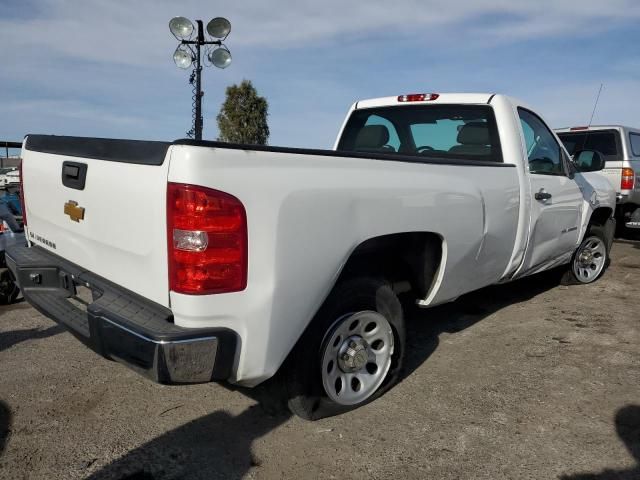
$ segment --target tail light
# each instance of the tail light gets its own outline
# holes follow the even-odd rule
[[[630,190],[634,188],[634,176],[635,176],[633,168],[622,168],[621,187],[622,190]]]
[[[247,282],[247,227],[246,214],[243,204],[232,195],[204,187],[184,184],[169,183],[167,193],[167,214],[169,277],[170,290],[180,293],[198,295],[233,292],[245,290]]]
[[[25,227],[27,224],[27,214],[24,196],[24,184],[23,167],[23,163],[22,159],[20,159],[18,168],[19,172],[19,186],[20,188],[19,193],[19,197],[22,214],[23,223]]]

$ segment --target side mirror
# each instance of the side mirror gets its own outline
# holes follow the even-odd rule
[[[582,150],[574,153],[573,160],[574,164],[579,172],[593,172],[602,170],[605,166],[605,161],[600,152],[591,150]]]

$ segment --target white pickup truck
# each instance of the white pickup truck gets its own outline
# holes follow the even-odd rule
[[[377,398],[397,380],[405,352],[405,327],[399,293],[408,294],[422,308],[451,301],[466,293],[495,283],[506,282],[560,265],[567,265],[567,279],[584,284],[596,280],[607,267],[614,228],[615,192],[605,178],[591,172],[603,168],[603,160],[597,152],[577,152],[573,160],[539,115],[518,101],[499,94],[412,94],[356,102],[350,109],[333,150],[310,150],[183,140],[171,143],[34,135],[24,138],[21,169],[29,246],[14,246],[7,251],[7,262],[30,304],[64,326],[99,354],[122,362],[161,383],[189,383],[221,380],[252,387],[277,374],[292,411],[309,420],[351,409]]]

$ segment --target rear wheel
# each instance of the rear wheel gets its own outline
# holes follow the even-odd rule
[[[0,305],[6,305],[10,304],[14,302],[18,296],[19,292],[19,288],[15,282],[11,273],[8,269],[2,269],[0,272]]]
[[[302,418],[313,420],[342,413],[370,402],[379,397],[397,381],[404,355],[405,330],[400,302],[388,283],[381,279],[364,277],[350,280],[336,286],[286,361],[284,372],[289,410]]]
[[[565,284],[587,284],[596,281],[604,272],[610,263],[609,250],[603,228],[598,226],[591,226],[582,242],[574,254],[570,266],[563,279]]]

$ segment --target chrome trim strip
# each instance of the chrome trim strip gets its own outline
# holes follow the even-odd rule
[[[202,337],[196,337],[192,339],[178,340],[171,341],[161,340],[154,340],[143,335],[128,328],[105,317],[101,316],[100,315],[100,319],[109,323],[114,326],[123,330],[145,341],[152,343],[161,345],[170,344],[192,343],[201,341],[216,340],[218,338],[214,336]]]

